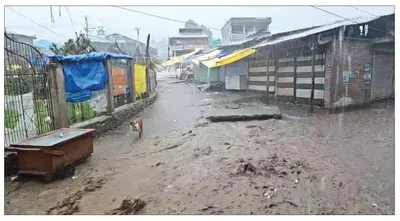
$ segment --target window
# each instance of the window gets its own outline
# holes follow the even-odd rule
[[[245,25],[245,31],[246,35],[253,34],[254,32],[254,25]]]
[[[243,34],[243,25],[232,25],[232,33],[235,34]]]

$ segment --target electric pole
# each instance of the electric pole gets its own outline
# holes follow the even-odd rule
[[[84,28],[86,33],[86,37],[89,38],[89,32],[88,19],[86,15],[85,16],[85,28]]]
[[[133,29],[137,31],[137,39],[139,42],[139,38],[140,30],[142,30],[138,27],[136,27]]]

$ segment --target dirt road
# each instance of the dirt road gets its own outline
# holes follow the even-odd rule
[[[172,83],[166,74],[159,82],[160,88],[158,100],[140,115],[144,118],[145,136],[140,141],[129,132],[127,123],[95,140],[95,152],[91,160],[77,168],[76,177],[47,184],[32,180],[11,181],[5,177],[5,214],[103,214],[119,206],[126,197],[139,198],[148,203],[140,213],[145,214],[370,214],[394,214],[394,103],[381,103],[367,109],[332,115],[318,114],[308,117],[301,112],[302,107],[297,104],[295,112],[292,105],[279,105],[285,118],[277,120],[216,123],[196,125],[205,108],[225,105],[222,103],[242,98],[247,95],[206,92],[198,91],[195,86],[182,83]]]

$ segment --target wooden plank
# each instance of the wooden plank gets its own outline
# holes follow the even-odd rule
[[[296,91],[297,97],[304,98],[311,98],[311,93],[312,89],[297,89]],[[323,99],[324,97],[324,90],[316,90],[318,89],[314,90],[314,98],[317,99]]]
[[[266,76],[249,76],[249,81],[267,81],[268,77]]]
[[[290,73],[294,72],[294,67],[292,66],[288,67],[280,67],[278,71],[279,73],[290,72],[292,72]]]
[[[325,69],[325,65],[314,65],[314,69],[313,68],[313,65],[309,66],[301,66],[297,67],[297,73],[310,72],[312,73],[313,71],[314,70],[314,72],[323,72]]]
[[[278,77],[278,83],[293,83],[294,81],[294,77]]]
[[[281,88],[279,87],[277,92],[279,93],[276,93],[280,96],[293,96],[294,92],[293,88]]]
[[[311,77],[309,78],[297,78],[296,80],[296,84],[312,84],[312,79]],[[315,81],[315,84],[324,84],[325,78],[321,77],[316,77],[314,81]]]
[[[266,91],[266,89],[265,85],[249,85],[249,90],[265,91]]]
[[[275,81],[275,76],[269,76],[269,81],[271,82]]]
[[[268,67],[251,67],[250,69],[249,67],[249,72],[266,72],[267,68]]]

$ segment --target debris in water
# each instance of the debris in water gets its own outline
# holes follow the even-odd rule
[[[61,215],[70,215],[78,211],[79,211],[79,202],[83,195],[83,191],[77,191],[76,193],[63,200],[62,202],[57,203],[57,205],[49,209],[47,212],[48,215],[54,214]]]
[[[198,157],[206,155],[210,155],[212,153],[212,149],[209,145],[208,147],[204,149],[196,148],[194,149],[194,153],[195,152],[193,156],[195,157],[193,158],[198,158]]]
[[[154,165],[151,167],[157,167],[163,163],[165,162],[159,162]]]
[[[94,190],[102,187],[104,183],[104,178],[90,178],[87,182],[86,180],[86,185],[84,189],[85,192],[89,192],[94,191]]]
[[[249,125],[245,127],[248,128],[255,128],[264,129],[260,126],[254,125]]]
[[[264,193],[263,195],[267,197],[267,199],[271,199],[272,197],[276,195],[278,189],[272,189],[274,190],[270,190]]]
[[[245,175],[247,171],[248,171],[253,174],[256,174],[256,168],[250,163],[244,163],[244,164],[242,163],[239,167],[237,173],[237,174],[241,175]]]
[[[16,176],[11,177],[11,181],[18,181],[19,176],[18,175]]]
[[[207,206],[206,206],[201,209],[201,211],[205,211],[209,209],[215,208],[217,208],[211,205]]]
[[[374,204],[371,205],[375,208],[378,208],[378,205],[374,203]]]
[[[134,215],[136,214],[146,206],[146,202],[140,199],[134,199],[133,201],[131,197],[127,197],[129,198],[124,199],[119,207],[110,211],[105,214],[108,215]]]

